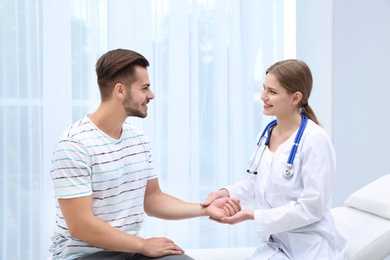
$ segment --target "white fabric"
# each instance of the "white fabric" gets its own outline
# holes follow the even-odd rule
[[[335,171],[335,155],[332,143],[327,133],[319,126],[309,119],[296,154],[293,167],[295,174],[291,179],[285,179],[282,172],[285,167],[295,137],[295,133],[285,142],[279,146],[269,164],[261,162],[257,175],[251,175],[245,180],[231,186],[226,187],[229,191],[231,197],[237,197],[244,201],[254,199],[259,205],[259,209],[255,210],[255,220],[256,230],[260,239],[260,244],[254,255],[250,259],[270,259],[275,253],[281,249],[292,259],[344,259],[345,241],[339,234],[333,224],[332,216],[327,208],[332,189],[333,176]],[[263,141],[259,149],[262,150],[264,145]],[[268,156],[261,159],[264,161]]]
[[[365,212],[351,207],[338,207],[331,210],[333,216],[335,220],[336,226],[339,231],[347,241],[347,247],[346,256],[351,260],[380,260],[390,255],[390,222],[389,220],[370,213]]]
[[[353,207],[370,213],[375,214],[384,218],[390,219],[390,173],[376,180],[355,192],[350,195],[346,200],[344,204],[347,206]]]
[[[185,250],[185,253],[193,258],[197,260],[233,260],[244,259],[248,257],[255,251],[256,247],[238,247],[236,248],[216,248],[194,249],[189,249]]]
[[[371,259],[369,260],[383,259],[387,256],[390,256],[390,188],[390,174],[387,174],[360,189],[353,193],[346,199],[344,207],[338,207],[331,210],[333,216],[338,230],[347,240],[347,253],[348,259],[361,260]]]

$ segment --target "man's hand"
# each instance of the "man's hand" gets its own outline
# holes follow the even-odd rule
[[[224,217],[228,217],[233,215],[240,211],[241,209],[240,201],[238,199],[232,198],[219,198],[212,201],[206,209],[206,214],[211,218],[220,220],[224,218]]]
[[[182,249],[178,246],[171,240],[167,238],[161,237],[163,238],[153,238],[145,239],[143,249],[140,253],[146,256],[151,257],[161,257],[167,255],[179,255],[184,253],[184,250]]]

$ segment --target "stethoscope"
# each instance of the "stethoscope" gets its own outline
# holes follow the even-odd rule
[[[252,173],[256,175],[257,173],[257,169],[259,165],[265,149],[268,146],[271,135],[270,133],[273,126],[277,125],[277,120],[272,120],[266,127],[262,133],[257,143],[257,148],[255,153],[251,161],[247,170],[248,173]],[[308,117],[302,113],[301,114],[302,120],[293,144],[287,161],[286,167],[283,171],[283,176],[288,179],[292,177],[294,173],[293,169],[293,163],[297,150],[300,141],[308,121]],[[267,132],[266,142],[265,140],[264,148],[262,151],[261,155],[257,160],[257,155],[261,142]],[[257,162],[255,166],[255,161]]]

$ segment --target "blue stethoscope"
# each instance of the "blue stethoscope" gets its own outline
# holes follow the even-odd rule
[[[265,149],[268,146],[271,134],[271,128],[277,124],[277,120],[272,120],[266,127],[262,133],[257,143],[257,148],[255,153],[251,161],[247,170],[248,173],[252,173],[256,175],[257,173],[257,169],[259,165]],[[293,163],[298,146],[306,126],[308,121],[308,117],[302,113],[301,114],[302,120],[293,144],[287,161],[286,167],[283,171],[283,176],[288,179],[292,177],[294,173],[292,167],[293,169]],[[263,138],[264,138],[266,133],[267,133],[265,144],[260,157],[257,160],[257,154],[261,143]],[[255,166],[255,161],[257,162]]]

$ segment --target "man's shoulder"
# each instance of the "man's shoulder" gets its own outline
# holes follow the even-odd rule
[[[93,131],[96,130],[96,126],[91,122],[87,116],[85,116],[85,117],[75,122],[65,130],[63,137],[66,138],[70,138],[68,139],[74,138],[79,135],[84,134],[88,134]]]

